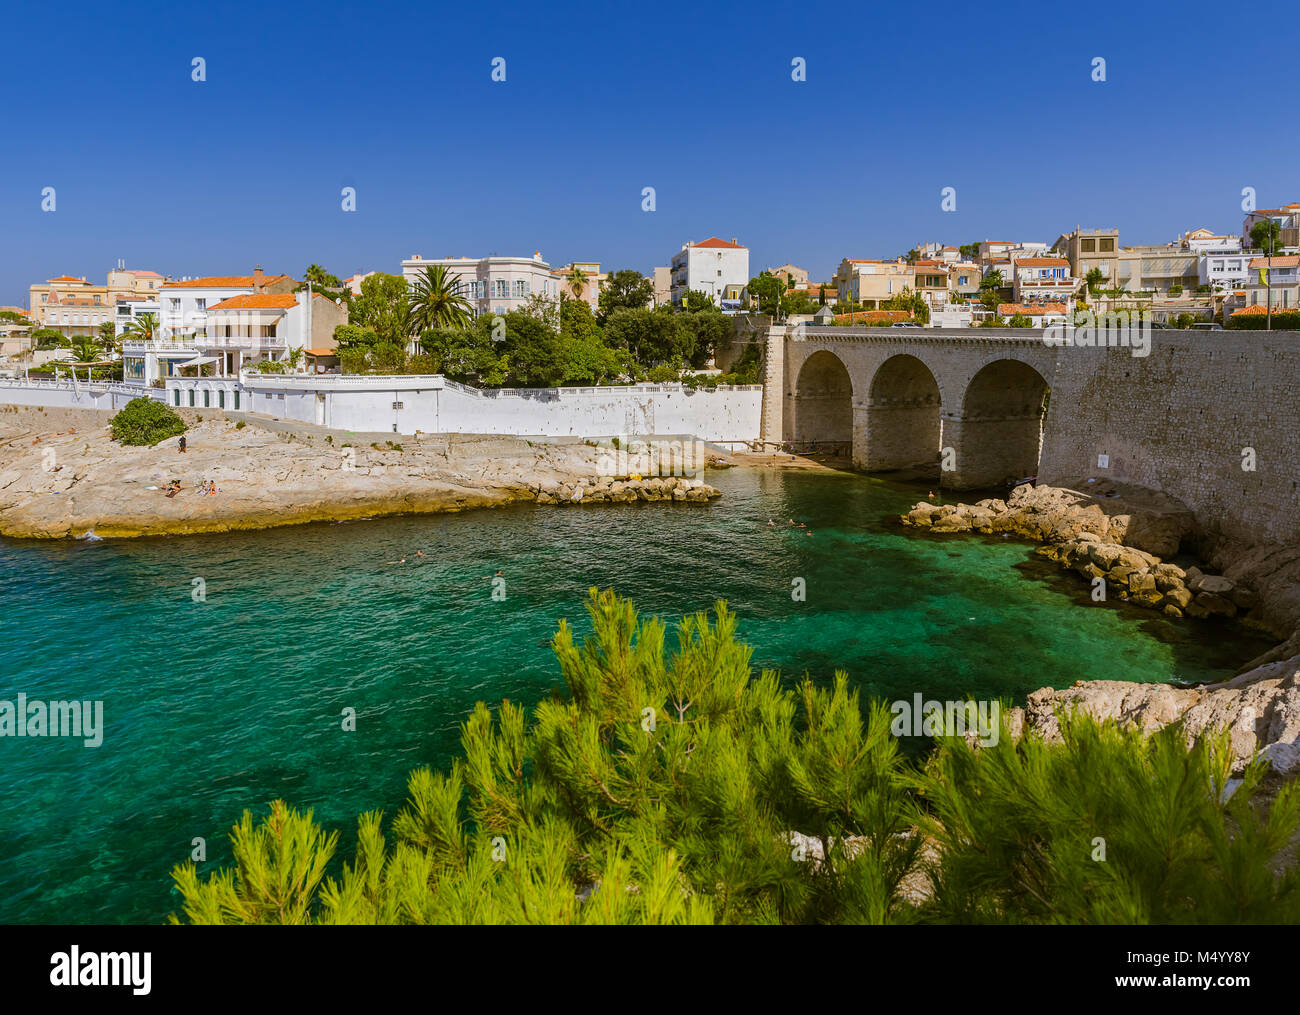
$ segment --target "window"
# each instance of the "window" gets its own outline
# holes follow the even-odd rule
[[[200,311],[206,310],[206,298],[197,298],[196,301],[196,309]]]
[[[174,405],[178,407],[180,406],[180,389],[174,389]]]
[[[173,312],[179,312],[181,303],[181,300],[177,298],[168,299],[169,309]]]
[[[218,407],[224,410],[225,406],[225,393],[224,389],[218,391]]]
[[[513,285],[513,294],[515,298],[526,298],[529,294],[529,284],[527,280],[514,280]]]
[[[95,305],[100,305],[101,301],[100,295],[95,295],[93,299]]]
[[[195,399],[194,390],[191,388],[188,393],[188,403],[190,407],[194,407],[195,403]]]
[[[1096,252],[1095,240],[1091,239],[1080,239],[1080,250],[1083,252]]]
[[[496,279],[493,284],[493,296],[499,298],[505,298],[509,297],[509,281],[504,279]]]
[[[203,393],[203,402],[205,408],[210,407],[210,390],[205,389]]]
[[[1099,252],[1113,252],[1115,249],[1115,242],[1114,238],[1102,238],[1100,241]]]
[[[239,410],[240,406],[240,393],[237,389],[234,393],[234,404],[233,406],[235,410]]]

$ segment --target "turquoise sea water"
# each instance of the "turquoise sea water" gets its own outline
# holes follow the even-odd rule
[[[887,698],[1022,697],[1037,687],[1094,678],[1199,680],[1225,676],[1266,645],[1228,629],[1178,622],[1120,604],[1092,604],[1082,581],[1032,556],[1030,545],[1001,538],[910,536],[893,518],[919,498],[917,489],[860,476],[732,471],[708,474],[725,498],[709,505],[644,504],[561,509],[526,506],[464,514],[311,525],[243,534],[52,544],[0,540],[0,699],[103,699],[103,746],[87,749],[79,739],[0,739],[0,922],[158,922],[179,907],[167,872],[190,855],[192,838],[206,838],[209,870],[230,861],[228,832],[243,810],[282,796],[353,841],[357,813],[375,808],[395,813],[412,767],[446,764],[458,746],[458,725],[477,700],[535,702],[559,681],[548,641],[561,617],[587,630],[582,604],[589,586],[612,586],[646,612],[674,619],[725,598],[740,617],[739,636],[754,646],[754,665],[827,680],[840,667],[867,693]],[[506,578],[506,600],[493,602],[491,578],[499,568]],[[340,729],[344,707],[358,711],[355,733]],[[806,602],[791,600],[795,577],[807,580]],[[196,576],[206,582],[206,603],[190,597]],[[785,522],[806,521],[812,536]]]

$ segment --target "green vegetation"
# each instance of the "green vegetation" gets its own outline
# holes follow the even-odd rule
[[[152,313],[143,313],[133,318],[124,328],[124,338],[136,341],[148,341],[154,339],[159,325],[157,315]]]
[[[1106,281],[1107,277],[1099,268],[1094,267],[1087,272],[1084,278],[1088,291],[1096,296],[1101,290],[1102,284]]]
[[[37,350],[42,351],[57,349],[65,345],[65,339],[61,332],[52,328],[37,328],[32,331],[30,335],[33,347]]]
[[[1206,737],[1190,750],[1176,726],[1147,737],[1075,714],[1061,716],[1062,743],[1048,743],[1034,732],[1014,739],[1004,722],[996,745],[976,748],[959,736],[940,736],[931,756],[913,763],[900,751],[889,708],[878,702],[863,707],[841,672],[825,687],[805,679],[792,687],[769,670],[756,677],[727,606],[683,619],[671,649],[662,622],[639,618],[629,602],[593,589],[587,606],[594,632],[579,646],[563,620],[552,642],[565,687],[530,710],[506,701],[494,712],[481,702],[462,726],[463,755],[444,773],[422,768],[410,774],[408,802],[385,829],[379,812],[361,815],[354,859],[337,864],[338,836],[278,800],[260,822],[247,812],[232,834],[235,866],[202,879],[191,862],[172,871],[184,906],[174,923],[366,923],[1292,923],[1300,919],[1300,873],[1292,862],[1300,819],[1300,782],[1287,783],[1266,806],[1258,797],[1266,763],[1252,763],[1230,797],[1227,737]]]
[[[1269,254],[1275,252],[1280,240],[1281,227],[1277,221],[1270,219],[1264,219],[1253,224],[1250,231],[1250,244],[1252,249],[1264,251]]]
[[[431,329],[464,327],[471,320],[473,307],[460,293],[459,285],[443,265],[426,266],[421,275],[417,277],[409,296],[410,308],[410,323],[412,330],[418,332]]]
[[[450,277],[441,268],[429,267],[411,292],[397,276],[373,276],[362,283],[363,296],[353,297],[351,322],[334,329],[343,373],[441,373],[458,382],[483,387],[539,387],[607,384],[649,379],[678,380],[687,371],[703,366],[731,336],[734,322],[703,296],[698,309],[648,308],[654,285],[637,271],[615,271],[599,295],[600,311],[594,314],[587,302],[561,294],[559,302],[534,293],[523,307],[502,315],[484,314],[472,319],[470,306],[456,291]],[[571,273],[566,288],[576,284]],[[581,290],[586,276],[575,281]]]
[[[1268,315],[1264,313],[1229,315],[1224,325],[1225,329],[1240,330],[1264,330],[1270,326]],[[1286,311],[1279,311],[1275,309],[1271,316],[1271,329],[1276,330],[1300,330],[1300,312],[1294,310]]]
[[[153,446],[165,439],[182,434],[188,429],[180,417],[163,403],[147,397],[139,397],[132,400],[110,419],[111,437],[125,445],[134,446]]]

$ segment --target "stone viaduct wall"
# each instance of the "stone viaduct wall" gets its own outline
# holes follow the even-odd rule
[[[1035,474],[1038,460],[1044,395],[1052,383],[1056,350],[1045,346],[1036,333],[1007,329],[972,331],[968,329],[863,329],[805,326],[772,328],[767,348],[763,418],[765,440],[787,440],[799,448],[814,444],[849,452],[856,466],[871,471],[935,465],[946,455],[940,484],[956,489],[973,489]]]
[[[763,439],[844,449],[857,467],[868,471],[944,463],[940,486],[969,490],[1036,473],[1042,482],[1077,484],[1101,476],[1162,491],[1186,503],[1209,530],[1254,543],[1300,543],[1300,335],[1283,332],[1152,332],[1149,356],[1134,356],[1131,348],[1048,347],[1039,331],[1000,329],[869,329],[772,326],[764,351]],[[1042,417],[1043,389],[1050,389],[1049,411]]]
[[[1126,349],[1060,348],[1048,415],[1040,474],[1046,482],[1086,482],[1087,477],[1105,477],[1159,490],[1187,503],[1203,526],[1225,536],[1253,543],[1300,543],[1300,334],[1284,332],[1154,332],[1149,357],[1132,357]]]

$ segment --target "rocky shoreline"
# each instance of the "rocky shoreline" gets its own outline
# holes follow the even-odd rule
[[[986,499],[970,504],[919,503],[900,519],[905,526],[935,533],[1010,534],[1039,543],[1037,553],[1072,570],[1092,584],[1094,602],[1112,597],[1157,610],[1172,618],[1233,618],[1285,640],[1273,650],[1248,663],[1229,682],[1195,687],[1098,680],[1077,682],[1067,689],[1042,688],[1030,694],[1025,707],[1013,709],[1009,719],[1013,734],[1030,728],[1050,739],[1059,739],[1058,712],[1079,707],[1099,719],[1111,719],[1150,731],[1177,722],[1190,743],[1211,732],[1227,731],[1236,772],[1257,754],[1269,761],[1274,771],[1284,775],[1300,774],[1300,550],[1284,547],[1235,548],[1242,556],[1236,563],[1224,559],[1234,548],[1201,529],[1186,506],[1155,492],[1103,483],[1086,492],[1063,487],[1017,487],[1006,500]],[[1190,546],[1226,573],[1165,560]]]
[[[256,529],[318,521],[339,521],[399,514],[447,512],[525,502],[547,505],[648,502],[707,503],[721,493],[698,478],[603,474],[612,461],[608,451],[579,441],[534,442],[522,438],[466,435],[409,436],[353,435],[288,425],[277,429],[224,416],[180,410],[189,427],[183,454],[173,438],[152,447],[125,447],[111,440],[107,424],[113,413],[98,410],[8,409],[0,414],[0,535],[29,538],[128,537]],[[647,454],[645,461],[624,455],[621,466],[651,470],[654,463]],[[214,483],[217,494],[199,492],[204,481]],[[175,497],[165,493],[174,480],[182,485]]]

